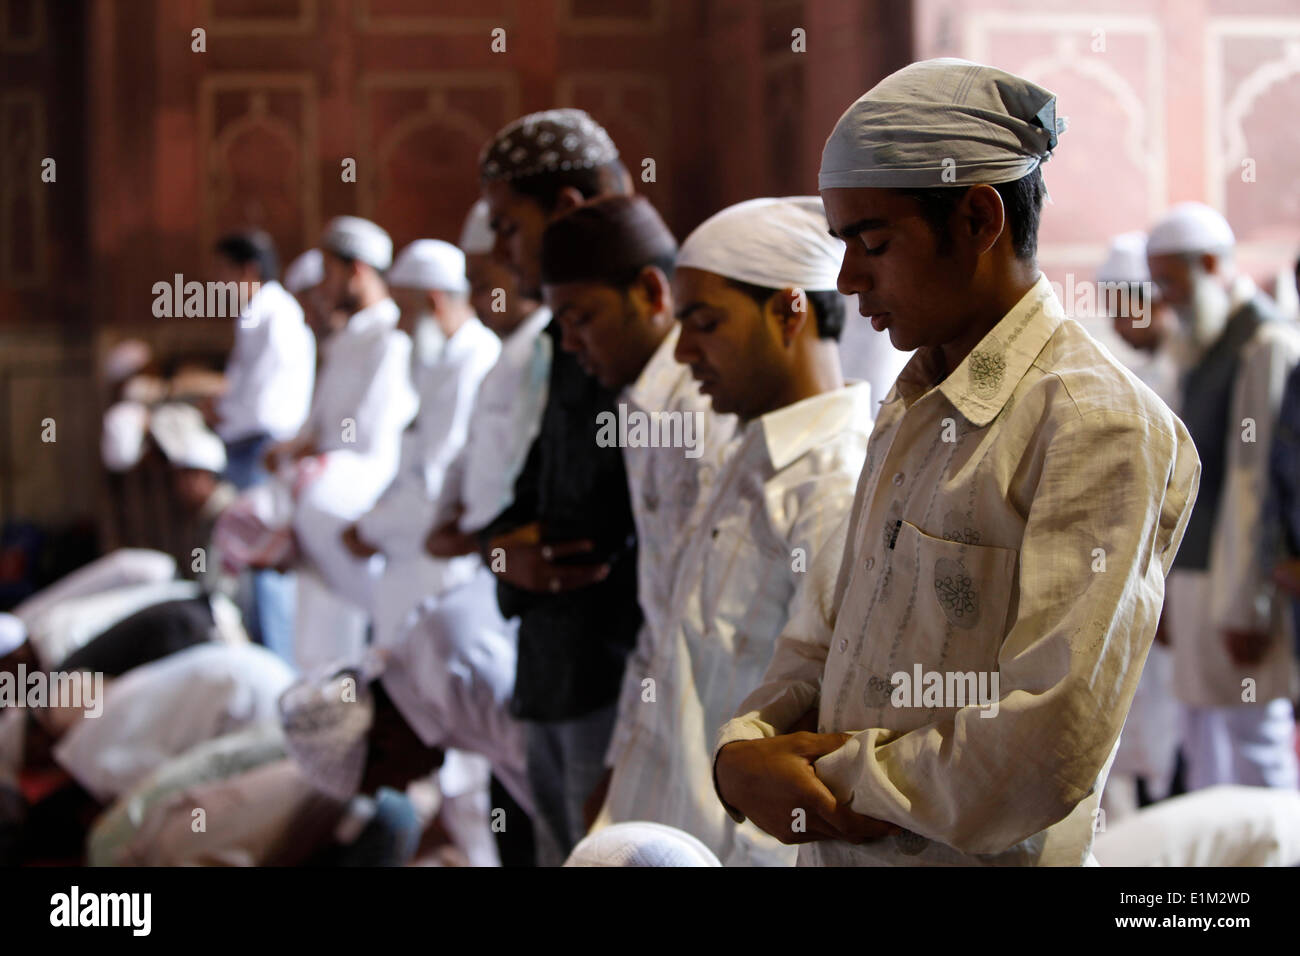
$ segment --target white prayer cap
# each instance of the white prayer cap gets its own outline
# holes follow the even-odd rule
[[[114,346],[106,355],[103,362],[103,372],[106,383],[115,385],[129,378],[147,366],[152,358],[152,350],[148,344],[138,339],[127,339]]]
[[[474,204],[466,218],[459,241],[459,247],[467,255],[485,254],[491,252],[495,239],[490,223],[490,212],[486,200],[480,199]]]
[[[676,828],[652,822],[638,821],[614,824],[589,834],[577,844],[563,866],[570,867],[720,867],[721,863],[708,847],[692,835]]]
[[[814,291],[835,290],[844,252],[844,241],[831,237],[821,198],[810,196],[763,198],[745,201],[724,209],[701,224],[682,242],[675,266],[695,268],[766,288],[795,288]]]
[[[1066,125],[1056,114],[1056,95],[1022,78],[988,66],[950,57],[918,61],[888,76],[849,107],[832,130],[823,151],[818,187],[924,188],[1012,182],[1029,174],[1049,157]]]
[[[178,468],[202,469],[219,474],[225,470],[227,462],[225,446],[221,439],[206,427],[201,413],[193,406],[182,403],[170,403],[154,409],[150,423],[150,433],[171,464]]]
[[[304,678],[291,686],[280,696],[279,707],[287,750],[307,779],[321,792],[342,800],[356,796],[362,784],[368,750],[368,737],[374,718],[374,703],[366,676],[358,671],[342,670],[329,675]]]
[[[465,270],[465,255],[459,248],[441,240],[421,239],[412,242],[399,253],[387,275],[387,282],[391,287],[460,292],[469,291]]]
[[[321,243],[322,249],[346,259],[354,259],[365,263],[380,271],[387,270],[392,260],[392,242],[388,233],[375,223],[362,218],[351,216],[340,216],[333,219],[327,224]]]
[[[288,292],[296,294],[316,286],[323,280],[324,274],[323,255],[319,249],[311,248],[302,253],[291,262],[284,272],[283,285]]]
[[[1215,210],[1201,203],[1189,201],[1177,204],[1151,229],[1147,244],[1147,252],[1150,256],[1207,252],[1229,249],[1235,245],[1235,235],[1225,218]]]
[[[101,437],[101,454],[105,467],[114,472],[126,472],[140,462],[145,450],[145,441],[149,419],[149,411],[144,404],[134,401],[123,401],[113,405],[105,412]]]
[[[17,650],[27,640],[27,629],[23,620],[11,614],[5,613],[0,613],[0,659]]]
[[[1097,281],[1104,283],[1138,283],[1151,280],[1146,255],[1147,240],[1145,234],[1139,231],[1119,234],[1113,238],[1106,258],[1097,270]]]

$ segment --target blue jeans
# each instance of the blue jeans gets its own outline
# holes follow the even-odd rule
[[[227,459],[227,466],[223,477],[241,491],[266,481],[269,476],[262,466],[262,459],[266,450],[274,441],[270,435],[256,435],[226,443]]]

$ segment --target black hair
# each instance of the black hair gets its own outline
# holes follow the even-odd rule
[[[537,201],[548,216],[555,211],[561,189],[573,187],[587,200],[604,195],[629,195],[627,185],[629,174],[622,161],[617,158],[608,163],[592,167],[542,172],[508,181],[508,185],[516,192]]]
[[[1039,224],[1043,202],[1046,194],[1040,168],[1035,168],[1032,172],[1018,180],[992,185],[1002,199],[1015,255],[1018,259],[1032,261],[1036,255]],[[922,189],[903,189],[899,192],[917,201],[921,208],[921,213],[939,240],[939,250],[942,254],[951,248],[950,219],[958,203],[970,188],[953,186]]]
[[[839,340],[845,324],[845,300],[836,290],[802,290],[806,301],[812,307],[819,337],[825,339]],[[761,307],[779,290],[728,278],[727,283],[749,296]]]
[[[273,240],[264,231],[250,231],[227,234],[215,243],[215,253],[242,267],[250,263],[256,263],[261,281],[270,281],[278,278],[279,266]]]

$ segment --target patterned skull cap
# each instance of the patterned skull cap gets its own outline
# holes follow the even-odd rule
[[[363,780],[368,751],[368,735],[374,719],[374,701],[364,669],[346,669],[335,673],[323,671],[302,678],[285,690],[279,699],[278,706],[287,751],[305,777],[318,790],[337,799],[349,800],[359,792]]]
[[[481,177],[484,182],[497,180],[510,181],[533,175],[597,167],[617,160],[619,153],[608,133],[583,110],[564,108],[532,113],[513,121],[497,133],[481,152],[479,160]]]

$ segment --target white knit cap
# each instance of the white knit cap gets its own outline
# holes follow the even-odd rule
[[[101,455],[105,466],[108,470],[119,473],[128,471],[139,463],[145,451],[145,442],[149,419],[149,410],[144,404],[134,401],[123,401],[113,405],[105,412],[101,437]]]
[[[1221,214],[1205,204],[1190,201],[1177,204],[1152,228],[1147,241],[1147,252],[1148,256],[1195,253],[1228,249],[1235,245],[1235,236],[1229,224]]]
[[[815,291],[835,290],[844,252],[844,241],[831,237],[821,198],[813,196],[751,199],[724,209],[701,224],[682,242],[675,266],[695,268],[766,288],[794,288]]]
[[[590,834],[577,844],[564,865],[568,867],[721,867],[720,861],[699,839],[682,830],[654,822],[637,821],[614,824]]]
[[[225,470],[227,462],[225,446],[221,439],[206,427],[201,413],[193,406],[181,403],[170,403],[156,408],[151,415],[150,433],[171,464],[178,468],[202,469],[219,474]]]
[[[1097,271],[1097,281],[1104,283],[1138,283],[1151,280],[1146,255],[1147,242],[1146,235],[1138,230],[1115,236],[1111,241],[1107,256]]]
[[[409,244],[399,253],[387,275],[389,287],[460,292],[469,291],[465,270],[465,254],[457,247],[444,241],[431,239],[420,239]]]
[[[461,250],[467,255],[485,254],[490,253],[494,245],[495,237],[490,224],[490,211],[486,200],[480,199],[474,204],[465,220],[458,244]]]
[[[340,216],[333,219],[327,224],[321,243],[322,249],[344,258],[359,260],[380,271],[387,270],[391,264],[393,248],[391,238],[388,233],[375,223],[359,217],[349,216]]]
[[[283,281],[284,288],[291,293],[297,294],[320,284],[324,276],[323,255],[319,249],[311,248],[302,253],[291,262],[284,272]]]

